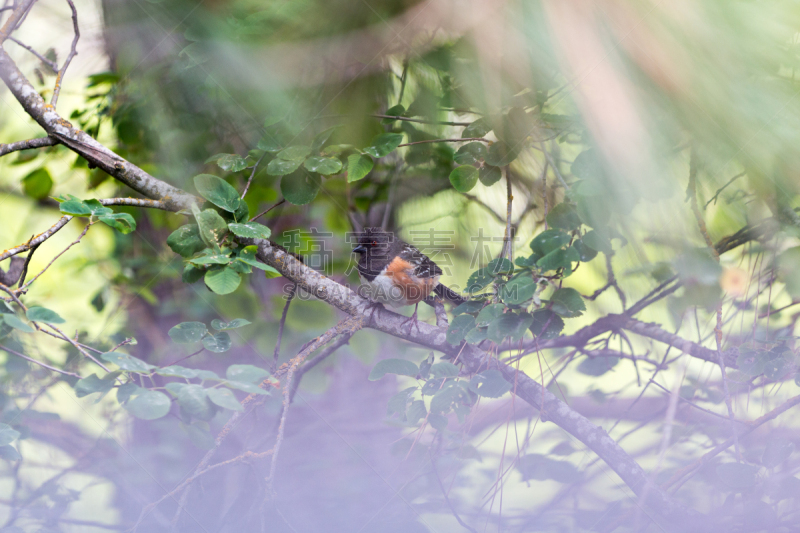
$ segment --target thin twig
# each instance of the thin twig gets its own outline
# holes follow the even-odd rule
[[[143,508],[137,521],[131,529],[134,533],[136,531],[147,514],[162,502],[169,498],[173,498],[179,492],[198,478],[220,467],[236,463],[265,457],[273,453],[273,449],[258,453],[248,451],[236,457],[207,467],[195,473],[181,483],[174,489],[157,500],[149,504]]]
[[[14,350],[6,347],[0,344],[0,350],[5,351],[21,358],[51,371],[68,376],[80,379],[81,377],[80,375],[53,367],[42,362],[29,357]]]
[[[18,281],[18,287],[24,286],[25,279],[28,271],[29,265],[33,256],[33,255],[40,245],[41,244],[36,244],[38,245],[33,246],[27,256],[26,255],[24,266]]]
[[[69,54],[68,54],[64,64],[58,72],[56,79],[53,93],[50,104],[51,106],[55,107],[59,96],[64,76],[72,60],[77,53],[77,43],[80,37],[79,24],[78,26],[77,12],[76,8],[72,0],[66,0],[70,7],[72,14],[73,27],[74,31],[74,36]]]
[[[59,69],[57,63],[48,59],[36,51],[36,50],[13,37],[9,37],[8,41],[9,40],[15,43],[21,47],[27,50],[34,55],[43,63],[52,69],[53,73],[57,73]]]
[[[250,219],[250,221],[254,221],[266,214],[277,207],[285,203],[286,201],[285,199],[281,199],[281,200],[269,208],[255,216]]]
[[[504,236],[503,249],[501,256],[502,257],[507,254],[509,261],[513,262],[512,226],[511,218],[513,199],[510,168],[506,166],[505,171],[507,194],[507,209],[505,225],[506,225]]]
[[[22,150],[32,149],[53,146],[59,144],[57,140],[50,137],[41,137],[32,139],[14,142],[15,143],[0,144],[0,157],[10,153]]]
[[[440,488],[445,501],[459,524],[464,528],[473,533],[478,533],[475,529],[464,522],[461,518],[450,500],[446,490],[437,470],[435,462],[435,459],[429,450],[432,468],[432,470]]]
[[[21,0],[14,8],[10,16],[6,21],[0,30],[0,46],[6,40],[17,27],[35,1],[36,0]]]
[[[735,419],[728,382],[724,357],[722,353],[722,314],[721,310],[722,302],[717,303],[716,314],[715,336],[717,357],[721,373],[725,402],[730,420],[730,427],[732,432],[735,452],[738,460],[742,461],[735,424]],[[709,234],[697,201],[697,168],[698,164],[696,150],[692,147],[690,154],[689,182],[687,187],[691,208],[697,222],[698,227],[715,261],[720,263],[720,255]]]
[[[335,342],[326,348],[311,360],[306,363],[297,373],[292,385],[289,401],[290,403],[292,402],[303,376],[330,356],[340,348],[348,343],[352,335],[348,334],[344,334],[338,338]]]
[[[250,176],[242,193],[241,197],[243,200],[248,191],[259,165],[263,159],[266,155],[266,151],[257,161],[254,165]]]
[[[79,243],[86,234],[91,226],[99,221],[95,220],[86,225],[84,229],[77,239],[71,243],[63,250],[58,254],[37,274],[24,285],[18,285],[17,292],[23,292],[35,281],[48,270],[51,265],[71,248]]]
[[[277,368],[277,365],[279,356],[283,333],[290,305],[296,293],[297,288],[297,284],[292,284],[292,285],[286,298],[286,302],[283,308],[282,314],[279,323],[276,343],[273,356],[272,370],[273,374]]]

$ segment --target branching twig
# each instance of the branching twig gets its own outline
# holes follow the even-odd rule
[[[437,121],[431,121],[411,118],[399,116],[385,115],[381,114],[372,114],[369,116],[384,119],[389,119],[412,122],[424,124],[440,125],[457,126],[468,126],[472,123],[468,122],[459,122]]]
[[[57,74],[53,93],[50,104],[51,106],[56,107],[64,76],[72,60],[77,53],[77,43],[80,37],[76,8],[72,0],[66,0],[70,7],[72,13],[72,17],[74,33],[74,37],[72,42],[70,51],[66,58],[64,64]]]
[[[254,221],[266,214],[277,207],[285,203],[286,201],[285,199],[281,199],[281,200],[269,208],[255,216],[250,219],[250,221]]]
[[[0,30],[0,46],[7,39],[16,28],[18,24],[24,17],[35,1],[36,0],[20,0],[18,4],[14,8],[11,14]]]
[[[286,297],[286,302],[283,308],[282,314],[279,323],[276,343],[273,356],[272,371],[274,373],[277,367],[284,328],[290,305],[296,293],[297,285],[293,284],[289,291],[289,293]]]
[[[0,350],[5,351],[21,358],[46,369],[64,375],[80,379],[81,377],[80,375],[53,367],[35,359],[31,358],[12,349],[6,347],[0,344]]]
[[[352,335],[348,334],[344,334],[338,338],[335,342],[326,348],[311,360],[304,364],[303,367],[298,370],[293,382],[289,399],[290,404],[292,402],[297,390],[304,375],[330,356],[340,348],[348,343]]]
[[[253,167],[253,169],[251,173],[243,191],[241,197],[243,199],[247,193],[260,163],[266,155],[266,151],[256,162]]]
[[[72,247],[80,243],[81,239],[85,236],[91,226],[98,222],[97,220],[88,223],[76,240],[71,243],[63,250],[51,259],[51,261],[37,274],[24,285],[20,283],[16,292],[23,292],[35,281],[49,269],[52,264]],[[32,256],[33,250],[36,248],[32,248],[31,254]]]
[[[45,57],[37,52],[36,50],[13,37],[9,37],[8,39],[23,48],[27,50],[38,58],[39,60],[50,68],[51,68],[54,73],[57,73],[59,69],[57,63]]]

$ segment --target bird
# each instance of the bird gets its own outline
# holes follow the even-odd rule
[[[438,265],[414,246],[399,239],[391,232],[386,231],[380,227],[367,227],[359,234],[357,245],[352,251],[360,255],[357,267],[362,285],[369,291],[369,297],[375,306],[373,313],[382,304],[388,304],[395,308],[411,305],[415,306],[413,315],[405,322],[411,322],[409,333],[415,325],[418,331],[417,314],[418,306],[421,301],[431,302],[427,299],[432,293],[457,305],[469,300],[438,281],[443,272]]]

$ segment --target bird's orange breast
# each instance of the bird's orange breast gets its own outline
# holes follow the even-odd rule
[[[427,298],[435,287],[438,281],[438,277],[422,278],[414,275],[414,265],[398,256],[394,258],[385,271],[386,275],[391,276],[395,285],[400,288],[406,300],[409,304],[416,304]]]

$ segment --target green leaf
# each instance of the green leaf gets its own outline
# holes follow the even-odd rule
[[[217,267],[207,271],[204,277],[204,281],[208,288],[217,294],[223,295],[232,293],[237,289],[241,281],[240,275],[233,269],[229,265],[221,268]]]
[[[507,258],[503,257],[494,259],[489,262],[486,268],[495,275],[502,274],[508,274],[514,272],[514,266],[512,262]]]
[[[213,319],[211,322],[211,326],[218,331],[222,331],[235,329],[243,327],[252,323],[246,319],[240,318],[236,318],[229,322],[225,322],[218,319]]]
[[[582,223],[574,205],[566,202],[562,202],[554,207],[548,214],[546,218],[549,225],[554,228],[569,231],[578,229]]]
[[[217,166],[223,170],[231,172],[238,172],[248,167],[246,159],[236,154],[228,154],[223,153],[210,156],[204,163],[216,162]]]
[[[436,413],[430,413],[428,416],[428,422],[432,427],[438,431],[444,430],[447,426],[449,421],[447,417],[443,415]]]
[[[232,344],[230,336],[227,332],[221,332],[214,335],[207,335],[202,339],[204,347],[208,350],[215,353],[224,353],[230,349]]]
[[[795,451],[795,444],[789,440],[777,438],[779,439],[769,439],[767,442],[766,447],[763,453],[761,462],[765,467],[770,468],[776,467],[785,461]]]
[[[140,373],[149,373],[151,368],[155,368],[153,366],[137,358],[124,353],[114,352],[108,352],[101,355],[100,358],[116,365],[122,370]]]
[[[468,314],[461,314],[454,317],[447,330],[446,339],[449,344],[456,345],[460,344],[463,341],[466,334],[475,327],[475,318]]]
[[[257,246],[248,246],[242,249],[241,249],[236,259],[248,265],[265,271],[268,278],[281,276],[281,274],[274,268],[262,262],[258,261],[255,254],[256,254]]]
[[[274,176],[283,176],[295,172],[303,162],[303,159],[293,160],[289,161],[277,158],[269,162],[267,169],[267,174]]]
[[[49,171],[45,168],[39,168],[26,175],[22,180],[22,185],[24,193],[28,196],[36,200],[41,200],[48,197],[53,186],[53,181]]]
[[[399,104],[389,108],[384,115],[391,116],[402,116],[405,112],[405,107]],[[380,124],[386,125],[390,125],[392,124],[397,120],[393,119],[382,119]]]
[[[348,157],[347,182],[353,182],[358,181],[367,176],[372,169],[374,164],[372,158],[367,155],[357,154],[353,154]]]
[[[189,260],[189,263],[201,266],[205,265],[218,264],[227,265],[233,260],[229,255],[211,253],[209,254],[201,255],[193,258]]]
[[[341,161],[337,158],[333,157],[311,156],[306,159],[303,166],[309,171],[318,173],[324,175],[332,175],[341,172],[343,166]]]
[[[608,254],[612,252],[612,246],[610,241],[595,230],[591,230],[581,237],[581,241],[586,245],[595,250]]]
[[[412,424],[416,424],[422,419],[426,417],[427,411],[424,401],[420,400],[415,400],[410,405],[406,414],[406,418],[408,423]]]
[[[615,367],[619,363],[619,358],[615,357],[587,357],[578,365],[577,370],[583,374],[596,377],[604,374]]]
[[[492,283],[496,276],[489,269],[485,267],[471,274],[467,283],[467,292],[471,294],[482,290],[487,286]]]
[[[505,380],[501,372],[496,369],[491,369],[483,372],[472,377],[469,383],[470,390],[483,397],[494,398],[499,398],[512,389],[512,385]]]
[[[15,440],[20,437],[20,432],[16,431],[9,425],[4,423],[0,423],[0,446],[4,446],[9,444]]]
[[[269,152],[276,152],[280,151],[282,146],[280,140],[277,135],[273,132],[268,131],[257,143],[257,148],[264,151]]]
[[[482,328],[475,328],[468,332],[464,339],[467,343],[472,344],[477,344],[481,342],[487,338],[487,326]]]
[[[533,322],[533,316],[526,312],[520,313],[505,313],[497,318],[489,324],[487,332],[487,338],[499,345],[506,337],[510,337],[511,342],[518,342],[523,336],[525,332]]]
[[[463,130],[461,138],[477,138],[484,137],[492,128],[486,118],[480,118],[472,123]]]
[[[277,154],[277,158],[286,161],[298,161],[302,162],[311,152],[311,148],[308,146],[301,146],[297,145],[288,147],[282,150]]]
[[[486,146],[480,142],[471,142],[464,145],[458,149],[453,158],[455,163],[458,165],[473,165],[485,159],[487,152]]]
[[[486,162],[493,166],[501,167],[509,164],[516,159],[519,154],[519,149],[516,147],[512,147],[502,141],[498,141],[491,145],[486,156]]]
[[[479,179],[483,185],[488,187],[493,185],[499,181],[502,177],[502,173],[501,168],[489,165],[484,165],[479,172]]]
[[[537,283],[530,277],[524,275],[513,279],[506,283],[501,292],[500,296],[503,302],[509,305],[520,305],[530,300],[533,296],[537,288]]]
[[[572,270],[571,269],[572,262],[580,262],[580,256],[575,248],[571,247],[565,250],[561,249],[554,250],[537,261],[537,265],[544,272],[561,268]]]
[[[396,359],[392,358],[379,361],[373,368],[368,377],[369,381],[375,381],[381,378],[387,374],[392,374],[403,375],[412,377],[416,377],[419,372],[419,367],[415,364],[409,361],[402,359]]]
[[[459,373],[459,368],[455,364],[448,362],[439,362],[434,364],[430,368],[430,376],[434,378],[457,377]]]
[[[92,212],[91,208],[78,198],[70,195],[70,199],[62,202],[59,207],[61,212],[64,214],[75,216],[89,216]]]
[[[117,391],[117,399],[120,404],[123,404],[127,401],[133,396],[141,393],[145,389],[143,389],[132,382],[128,382],[120,386]]]
[[[716,474],[723,486],[733,491],[739,491],[751,488],[757,483],[757,478],[758,466],[741,463],[723,463],[716,466]]]
[[[393,414],[399,414],[402,418],[406,411],[408,402],[413,392],[417,390],[417,387],[410,387],[392,396],[387,403],[387,416],[391,416]]]
[[[216,413],[216,409],[209,399],[206,390],[201,385],[191,384],[181,388],[178,394],[177,399],[181,409],[192,417],[201,420],[207,421],[214,417]]]
[[[135,417],[146,420],[152,420],[160,418],[166,415],[169,411],[171,404],[169,397],[158,391],[148,390],[131,399],[124,405],[125,409]]]
[[[546,340],[556,338],[565,326],[562,318],[549,309],[537,309],[532,313],[533,321],[530,327],[531,332],[541,340]]]
[[[448,413],[451,409],[453,403],[459,400],[463,391],[457,382],[453,381],[449,381],[444,384],[433,396],[430,403],[430,409],[431,413],[444,414]]]
[[[563,288],[556,291],[551,298],[551,308],[554,312],[563,317],[577,317],[582,315],[586,307],[582,297],[575,289],[569,288]]]
[[[242,237],[251,238],[268,239],[271,235],[271,231],[268,227],[256,222],[248,222],[244,223],[230,223],[228,226],[229,230],[235,235]]]
[[[186,379],[191,379],[197,377],[197,374],[195,370],[183,367],[176,365],[172,365],[156,370],[156,374],[167,377],[178,377]]]
[[[208,398],[215,404],[222,408],[241,412],[244,410],[242,406],[231,391],[227,389],[215,388],[207,389]]]
[[[75,393],[78,398],[84,397],[95,392],[100,392],[103,396],[112,389],[114,384],[114,379],[101,379],[95,374],[91,374],[91,375],[77,381],[74,387]]]
[[[26,314],[27,318],[32,321],[48,323],[49,324],[58,324],[67,322],[62,317],[52,310],[42,307],[30,307]]]
[[[8,313],[4,313],[2,316],[3,322],[7,325],[13,328],[26,333],[30,333],[34,332],[34,329],[15,315]]]
[[[204,242],[215,250],[219,252],[219,242],[224,234],[227,230],[227,225],[224,219],[213,209],[208,209],[200,211],[198,207],[193,204],[192,209],[194,215],[199,229],[200,236]]]
[[[14,461],[22,459],[22,458],[18,451],[14,447],[9,445],[0,446],[0,458],[9,461]]]
[[[451,183],[456,190],[463,193],[470,191],[477,184],[478,178],[478,170],[474,167],[470,165],[464,165],[456,167],[450,174],[449,177]]]
[[[557,229],[550,229],[541,233],[534,238],[530,245],[531,249],[537,254],[541,256],[545,256],[550,253],[560,248],[565,244],[567,244],[570,240],[569,234]]]
[[[321,181],[318,175],[303,171],[301,172],[283,176],[280,183],[281,192],[287,201],[295,205],[304,205],[310,203],[317,195],[321,185]]]
[[[237,364],[229,366],[226,372],[227,379],[233,381],[249,383],[260,383],[271,375],[267,370],[248,364]]]
[[[237,210],[241,201],[239,194],[235,188],[219,177],[207,174],[201,174],[194,177],[194,184],[201,196],[213,204],[224,210],[232,213]]]
[[[466,313],[470,314],[477,313],[480,311],[484,304],[484,302],[479,300],[473,300],[462,303],[453,310],[453,316]]]
[[[586,262],[590,261],[596,257],[598,251],[586,245],[583,240],[579,240],[575,241],[573,245],[578,252],[580,257],[580,262]]]
[[[403,142],[403,134],[391,133],[382,133],[373,140],[371,146],[364,149],[364,153],[376,158],[384,157],[396,149]]]
[[[182,344],[187,344],[200,341],[207,333],[207,329],[205,324],[201,322],[184,322],[178,324],[169,330],[168,334],[174,342]]]
[[[201,237],[197,223],[182,226],[170,234],[166,242],[172,251],[185,258],[189,258],[206,247],[205,243]]]
[[[478,315],[476,319],[476,326],[481,327],[486,327],[497,318],[502,315],[505,308],[504,304],[491,304],[483,308]]]
[[[97,199],[86,199],[83,203],[89,207],[92,215],[97,216],[109,215],[113,213],[113,209],[103,206]]]
[[[136,223],[134,218],[129,213],[111,213],[113,214],[103,215],[98,217],[100,221],[113,228],[123,234],[128,234],[136,229]]]

